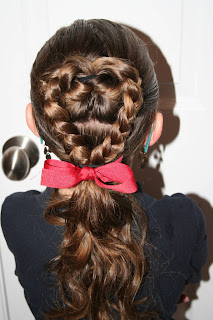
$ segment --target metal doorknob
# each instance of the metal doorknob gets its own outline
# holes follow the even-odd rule
[[[2,165],[3,170],[6,176],[11,180],[17,181],[18,180],[23,180],[28,174],[31,168],[38,162],[39,156],[39,151],[36,145],[32,140],[25,136],[15,136],[7,141],[4,145],[2,150],[3,154]]]

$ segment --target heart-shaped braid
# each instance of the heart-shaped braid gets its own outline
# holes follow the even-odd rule
[[[138,110],[142,104],[142,97],[141,80],[137,70],[126,61],[116,58],[104,57],[95,59],[92,63],[87,59],[81,56],[73,56],[65,61],[61,66],[55,66],[55,69],[45,74],[42,80],[42,87],[44,98],[44,116],[47,123],[51,126],[54,136],[63,146],[66,153],[66,160],[78,164],[103,164],[113,160],[124,150],[124,141],[130,132],[131,124]],[[85,123],[90,123],[93,119],[100,128],[106,122],[106,117],[112,119],[110,125],[98,143],[92,143],[87,135],[82,135],[79,129],[79,125],[78,120]],[[89,80],[81,81],[85,76]]]

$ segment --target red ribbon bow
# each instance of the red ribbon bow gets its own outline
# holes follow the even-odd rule
[[[122,163],[121,162],[123,157],[121,157],[114,162],[98,167],[94,168],[85,166],[86,167],[81,168],[70,163],[58,160],[54,160],[50,159],[45,161],[44,165],[44,169],[42,170],[41,185],[42,185],[54,188],[69,188],[73,187],[83,180],[85,181],[90,180],[95,180],[97,185],[103,188],[112,189],[120,192],[127,193],[132,193],[136,192],[138,188],[135,180],[133,172],[130,167]],[[107,182],[116,182],[119,184],[113,185],[104,184]]]

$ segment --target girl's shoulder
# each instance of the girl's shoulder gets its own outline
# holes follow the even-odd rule
[[[201,281],[201,269],[206,262],[208,253],[207,238],[207,234],[205,218],[201,209],[193,199],[180,193],[174,194],[171,196],[164,195],[160,200],[154,199],[143,193],[142,189],[139,186],[139,191],[136,197],[147,215],[148,221],[147,239],[148,249],[154,257],[158,256],[158,260],[165,267],[165,261],[168,261],[168,270],[175,270],[180,272],[184,275],[186,282],[195,283]]]
[[[17,192],[10,195],[6,197],[2,205],[1,211],[2,215],[1,214],[2,218],[10,216],[14,219],[20,219],[21,215],[26,213],[26,212],[37,210],[41,208],[44,208],[48,199],[50,195],[50,189],[48,188],[43,192],[42,192],[35,190],[31,190],[24,192]]]
[[[181,234],[186,236],[189,242],[191,236],[193,239],[201,233],[206,233],[206,225],[204,216],[202,211],[195,201],[191,198],[181,193],[176,193],[170,196],[166,195],[159,199],[155,199],[151,197],[144,193],[140,184],[138,184],[139,187],[136,193],[136,198],[146,213],[148,217],[150,227],[157,227],[171,235],[175,233],[180,235]],[[190,232],[187,234],[185,233]]]
[[[8,228],[17,227],[20,223],[20,221],[23,225],[23,223],[26,217],[26,220],[28,216],[36,207],[37,202],[36,200],[38,196],[39,198],[41,194],[39,191],[33,190],[29,190],[31,191],[21,192],[17,192],[10,195],[6,197],[2,205],[1,212],[1,222],[3,230]]]
[[[4,201],[2,205],[1,212],[1,224],[3,233],[10,249],[14,252],[13,247],[22,247],[25,242],[26,246],[31,244],[38,239],[40,234],[45,234],[51,230],[48,223],[44,219],[44,210],[49,197],[50,193],[47,188],[44,192],[40,192],[35,190],[31,190],[26,192],[20,192],[14,193],[8,196]]]

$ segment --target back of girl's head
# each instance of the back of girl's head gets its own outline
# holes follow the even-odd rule
[[[127,27],[105,20],[78,20],[69,27],[60,29],[43,47],[37,56],[31,72],[31,96],[36,124],[39,133],[51,150],[62,160],[78,165],[100,165],[110,162],[123,155],[123,163],[127,162],[145,138],[154,118],[158,97],[158,86],[152,62],[143,43]],[[137,313],[135,298],[146,270],[144,247],[147,223],[145,213],[138,205],[133,195],[98,187],[93,179],[81,182],[71,189],[68,197],[53,189],[52,195],[45,213],[46,220],[53,224],[59,224],[65,226],[64,237],[58,256],[50,262],[49,266],[57,275],[61,294],[65,305],[48,313],[47,319],[81,319],[86,316],[93,320],[108,320],[113,318],[113,314],[120,314],[121,319],[149,319],[148,312]]]
[[[61,159],[77,164],[102,164],[112,161],[122,154],[124,157],[123,161],[133,154],[143,139],[149,128],[154,116],[158,98],[158,86],[152,62],[142,41],[138,38],[127,27],[105,20],[78,20],[68,27],[62,28],[45,44],[38,54],[31,73],[31,95],[36,123],[40,135],[53,152]]]

